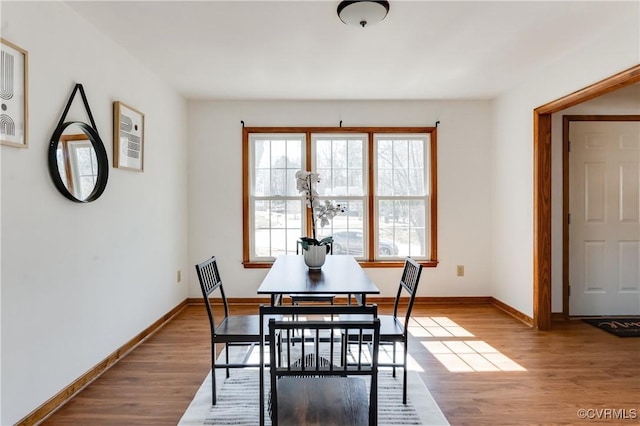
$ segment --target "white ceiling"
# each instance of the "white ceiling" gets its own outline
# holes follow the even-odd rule
[[[122,46],[188,99],[351,99],[480,99],[491,98],[517,84],[529,74],[539,72],[567,51],[587,44],[629,15],[638,17],[638,2],[589,1],[551,2],[420,1],[392,0],[389,15],[381,23],[364,29],[343,24],[336,15],[338,0],[258,1],[70,1],[69,6]]]

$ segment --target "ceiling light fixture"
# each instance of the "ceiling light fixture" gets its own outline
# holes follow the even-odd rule
[[[345,1],[340,2],[337,9],[337,13],[340,19],[347,25],[362,26],[363,28],[377,23],[383,20],[386,16],[389,10],[389,1],[365,0]]]

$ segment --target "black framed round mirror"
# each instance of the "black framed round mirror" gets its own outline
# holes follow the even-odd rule
[[[109,167],[107,153],[98,132],[86,123],[78,121],[72,121],[59,124],[52,136],[49,148],[48,157],[49,172],[56,187],[65,197],[75,202],[83,203],[93,201],[100,197],[106,187]]]

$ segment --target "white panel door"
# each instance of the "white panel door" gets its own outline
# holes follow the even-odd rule
[[[570,315],[640,315],[640,122],[629,122],[573,121],[570,125],[571,150],[569,156],[570,187],[569,192],[570,221],[569,230],[569,255]]]

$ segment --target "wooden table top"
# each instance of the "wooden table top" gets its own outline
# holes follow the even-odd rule
[[[309,270],[304,262],[303,255],[284,255],[277,258],[257,291],[258,294],[309,294],[322,293],[345,294],[380,294],[380,291],[352,256],[344,255],[327,255],[325,263],[320,270]]]

